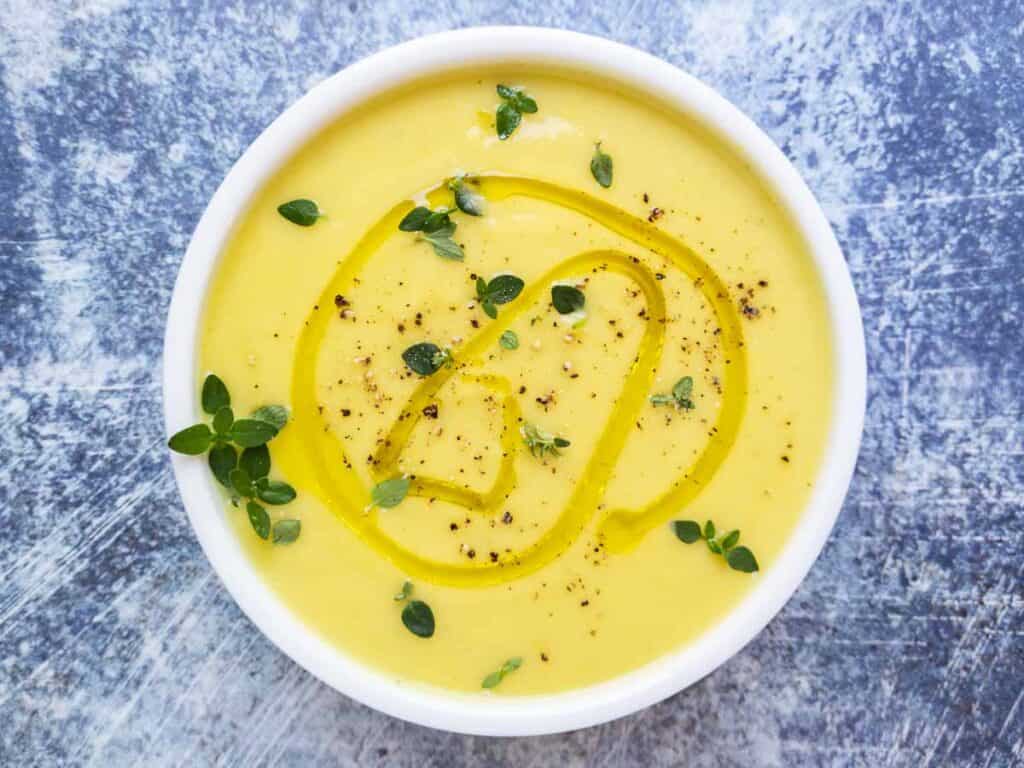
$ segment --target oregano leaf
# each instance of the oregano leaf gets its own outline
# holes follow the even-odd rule
[[[210,415],[214,415],[223,407],[230,405],[230,396],[226,386],[220,378],[211,373],[205,379],[202,387],[201,398],[201,402],[203,410]]]
[[[210,447],[213,435],[209,427],[205,424],[196,424],[174,434],[168,441],[169,448],[176,452],[188,455],[198,455],[207,451]]]
[[[322,215],[317,205],[314,201],[307,199],[296,199],[277,206],[279,214],[289,221],[299,226],[308,227],[313,225]]]

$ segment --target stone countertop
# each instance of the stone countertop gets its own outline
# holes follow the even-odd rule
[[[1024,406],[1024,205],[1024,9],[1016,2],[863,0],[734,2],[449,0],[433,3],[293,0],[160,3],[111,0],[0,0],[0,494],[0,763],[7,765],[672,766],[1007,766],[1024,764]],[[775,138],[821,200],[849,260],[865,317],[870,371],[867,425],[857,472],[837,528],[810,576],[779,616],[736,658],[692,688],[635,716],[566,735],[514,740],[462,737],[413,726],[373,712],[324,686],[280,653],[243,617],[207,564],[184,516],[165,451],[159,387],[163,325],[174,277],[197,218],[229,167],[272,118],[314,84],[358,58],[401,40],[452,27],[502,23],[569,27],[629,43],[671,61],[718,89]]]

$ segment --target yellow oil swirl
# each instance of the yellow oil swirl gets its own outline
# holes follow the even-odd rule
[[[647,322],[639,347],[583,476],[553,525],[533,544],[496,562],[446,563],[425,558],[386,536],[379,526],[377,509],[368,510],[370,490],[345,459],[345,445],[319,422],[315,367],[309,362],[316,359],[333,314],[312,311],[297,345],[293,377],[294,427],[325,501],[367,544],[415,579],[461,587],[486,586],[518,579],[549,564],[573,544],[596,513],[629,434],[621,425],[633,423],[646,403],[660,360],[665,337],[666,305],[664,294],[652,271],[640,260],[619,251],[602,250],[573,255],[534,281],[516,301],[502,309],[502,323],[490,323],[461,348],[454,368],[444,368],[418,383],[374,458],[371,471],[376,481],[398,474],[400,457],[425,407],[453,375],[464,376],[494,391],[503,401],[502,458],[493,487],[482,494],[442,480],[416,476],[409,494],[445,500],[480,514],[495,514],[515,486],[515,460],[522,447],[519,435],[520,411],[507,378],[473,372],[508,324],[534,304],[553,283],[596,268],[621,274],[635,282],[647,301]],[[740,318],[721,279],[697,253],[654,226],[590,195],[538,180],[489,174],[478,178],[481,193],[491,202],[518,196],[545,201],[576,212],[669,261],[695,282],[715,314],[726,364],[723,377],[724,399],[705,450],[669,490],[641,509],[619,509],[606,513],[596,529],[608,550],[621,553],[636,544],[645,533],[675,515],[707,485],[734,442],[746,406],[747,371]],[[394,207],[364,235],[324,289],[319,303],[328,307],[334,294],[347,292],[354,279],[387,238],[396,235],[398,223],[412,206],[407,201]],[[435,205],[443,193],[440,186],[431,193]]]

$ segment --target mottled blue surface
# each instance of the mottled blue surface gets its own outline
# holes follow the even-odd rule
[[[1024,432],[1024,333],[1024,8],[1017,2],[851,0],[847,2],[546,2],[445,0],[413,6],[400,0],[140,3],[111,0],[0,0],[0,568],[0,765],[59,765],[734,766],[1007,766],[1024,764]],[[750,114],[785,150],[824,204],[852,268],[864,314],[870,370],[867,428],[857,473],[835,533],[808,579],[776,620],[738,657],[695,687],[639,715],[563,736],[503,741],[433,732],[379,715],[326,688],[282,655],[245,619],[215,578],[186,522],[163,445],[159,384],[163,323],[176,271],[199,214],[233,161],[273,117],[320,79],[379,48],[423,33],[482,23],[529,23],[579,29],[636,45],[693,72]]]

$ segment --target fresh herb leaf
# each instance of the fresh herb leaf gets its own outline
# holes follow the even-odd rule
[[[209,427],[205,424],[195,424],[173,435],[168,441],[169,448],[176,452],[189,455],[197,455],[206,452],[210,447],[213,435]]]
[[[246,505],[246,509],[249,520],[253,529],[260,538],[265,540],[268,539],[270,532],[270,519],[268,514],[262,506],[255,502],[250,500]]]
[[[516,333],[510,330],[507,330],[503,332],[499,338],[499,344],[503,349],[510,350],[516,350],[519,346],[519,339]]]
[[[590,169],[594,178],[602,187],[607,188],[611,186],[613,174],[613,163],[612,158],[601,150],[601,142],[596,142],[594,153],[590,163]]]
[[[494,303],[500,305],[508,303],[518,297],[525,285],[524,281],[520,278],[516,276],[508,274],[502,274],[491,279],[487,286],[487,297]]]
[[[570,314],[582,309],[585,305],[585,297],[582,291],[574,286],[564,285],[552,285],[551,292],[552,303],[558,313],[564,315]]]
[[[212,421],[213,431],[219,436],[227,434],[234,421],[233,412],[230,406],[222,406],[216,413]]]
[[[533,99],[520,91],[516,100],[516,105],[520,112],[524,114],[535,114],[538,110],[537,102]]]
[[[435,632],[435,619],[432,611],[426,603],[418,600],[412,600],[406,604],[401,615],[402,622],[411,633],[422,638],[430,638]]]
[[[312,226],[317,220],[323,216],[315,202],[308,199],[296,199],[280,205],[277,209],[281,216],[293,223],[305,227]]]
[[[649,397],[649,401],[655,406],[666,405],[673,405],[680,410],[693,410],[695,405],[692,399],[693,383],[692,377],[688,376],[684,376],[676,382],[670,394],[656,394]]]
[[[259,408],[252,413],[251,418],[271,424],[279,431],[285,428],[288,421],[288,410],[284,407],[280,405],[266,405]]]
[[[422,231],[426,220],[430,217],[432,212],[429,208],[422,206],[416,206],[408,213],[403,218],[399,224],[399,230],[409,232]]]
[[[239,467],[232,470],[229,474],[229,480],[233,489],[237,492],[238,495],[244,498],[250,498],[256,495],[256,489],[247,471]]]
[[[268,504],[277,506],[289,503],[296,498],[297,494],[293,487],[284,481],[267,480],[260,483],[257,488],[257,494],[260,500]]]
[[[436,255],[446,260],[459,261],[464,260],[464,252],[461,246],[450,237],[450,234],[443,234],[436,233],[424,235],[423,239],[431,245]]]
[[[521,88],[508,86],[499,84],[497,87],[497,93],[502,99],[510,103],[520,112],[530,114],[537,112],[537,104],[535,100],[525,94]]]
[[[496,131],[500,140],[505,140],[514,132],[521,122],[522,114],[532,114],[537,112],[538,108],[536,101],[524,93],[522,89],[499,84],[497,90],[498,95],[502,98],[502,103],[496,110]]]
[[[496,687],[508,674],[520,668],[522,661],[522,657],[512,657],[504,662],[499,669],[491,673],[484,678],[481,684],[481,688],[490,689]]]
[[[461,246],[452,238],[456,228],[455,223],[451,221],[448,210],[444,209],[434,211],[422,206],[418,206],[412,210],[400,221],[399,228],[403,231],[422,231],[422,239],[430,244],[437,255],[448,260],[462,261],[465,257]]]
[[[238,460],[237,452],[233,445],[225,443],[218,443],[211,448],[208,455],[208,463],[212,473],[219,482],[226,487],[232,488],[228,474],[237,466]]]
[[[569,447],[570,442],[564,438],[558,437],[542,429],[531,423],[524,423],[520,428],[521,436],[533,456],[542,458],[546,455],[559,456],[561,448]]]
[[[383,508],[394,508],[403,501],[407,494],[410,486],[410,478],[402,477],[395,477],[381,482],[374,486],[371,492],[371,506]]]
[[[243,448],[256,446],[265,444],[278,434],[278,430],[274,425],[264,421],[248,418],[250,419],[239,419],[232,424],[228,435],[232,441]]]
[[[696,521],[688,520],[678,520],[673,522],[673,529],[677,537],[685,543],[692,543],[701,538],[701,530],[700,526]]]
[[[225,385],[221,379],[213,374],[209,374],[204,381],[202,388],[201,399],[202,407],[205,412],[211,415],[215,415],[221,408],[230,405],[230,395]]]
[[[740,531],[734,529],[720,539],[716,538],[716,528],[711,520],[706,521],[703,530],[697,522],[689,520],[676,520],[672,525],[676,536],[685,543],[692,543],[703,537],[709,549],[713,554],[723,555],[729,567],[735,570],[747,573],[754,573],[760,569],[753,553],[746,546],[736,546],[740,537]]]
[[[449,236],[454,233],[456,226],[451,220],[447,209],[439,209],[438,211],[432,212],[427,217],[423,223],[422,232],[429,234],[437,234],[441,236]]]
[[[496,116],[496,131],[500,140],[506,140],[512,135],[521,122],[522,116],[520,111],[516,108],[512,102],[506,101],[497,107]]]
[[[486,209],[486,198],[472,187],[472,182],[461,176],[450,181],[448,185],[453,192],[456,205],[459,210],[469,215],[476,216],[483,216]]]
[[[749,573],[758,572],[759,566],[753,553],[746,546],[740,546],[728,551],[726,555],[726,561],[731,568],[740,572]]]
[[[252,447],[245,448],[240,458],[239,467],[247,472],[247,473],[253,481],[258,480],[267,476],[270,469],[271,463],[269,450],[266,445],[261,445]]]
[[[288,544],[294,542],[299,537],[301,530],[301,521],[294,519],[283,519],[274,523],[273,528],[273,536],[272,540],[274,544]]]
[[[413,590],[413,585],[411,581],[406,580],[403,584],[400,592],[396,593],[393,598],[396,601],[403,601],[409,597]]]
[[[524,281],[519,277],[504,273],[493,278],[489,283],[482,278],[477,278],[476,287],[477,297],[483,311],[494,320],[497,316],[497,305],[506,304],[518,297],[525,285]]]
[[[733,548],[738,542],[740,534],[739,530],[733,530],[720,540],[723,551],[727,552]]]
[[[684,376],[674,386],[672,392],[673,397],[680,401],[687,399],[691,396],[693,387],[693,379],[689,376]]]
[[[436,373],[442,366],[451,364],[451,353],[447,350],[443,350],[431,342],[421,342],[408,347],[402,354],[402,359],[413,372],[425,377]]]

